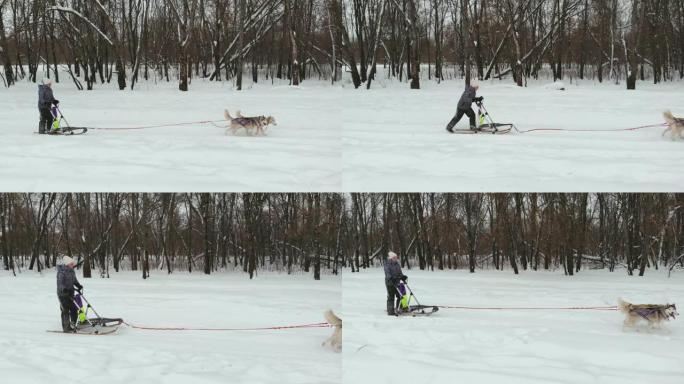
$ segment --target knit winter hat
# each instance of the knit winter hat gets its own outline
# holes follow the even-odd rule
[[[472,78],[470,81],[470,86],[477,88],[479,87],[479,82],[476,78]]]
[[[388,258],[392,260],[394,260],[398,258],[398,255],[394,252],[390,251],[388,254]]]
[[[45,85],[50,85],[52,84],[52,80],[48,78],[43,78],[42,80],[42,84]]]
[[[68,256],[63,256],[62,260],[62,264],[67,266],[73,264],[77,263],[76,262],[74,259]]]

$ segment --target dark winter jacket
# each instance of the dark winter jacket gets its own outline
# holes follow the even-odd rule
[[[81,290],[82,286],[78,281],[75,274],[74,270],[65,265],[57,265],[57,292],[58,296],[73,296],[74,288],[75,287]]]
[[[387,260],[384,266],[385,277],[385,281],[387,285],[395,285],[401,280],[405,279],[407,277],[403,273],[400,265],[398,261],[394,260]]]
[[[54,97],[53,92],[51,88],[45,85],[38,85],[38,109],[45,109],[50,108],[52,104],[58,101]]]
[[[458,103],[457,108],[459,109],[466,110],[471,108],[471,105],[474,100],[476,96],[476,89],[470,85],[466,85],[466,87]]]

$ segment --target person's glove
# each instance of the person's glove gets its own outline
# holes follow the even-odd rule
[[[473,99],[475,102],[479,103],[483,101],[483,97],[481,96],[479,97],[477,97]]]
[[[408,278],[408,276],[404,275],[402,275],[401,278],[402,281],[406,282]]]
[[[76,288],[76,291],[80,294],[84,293],[83,292],[83,288],[84,287],[80,286]]]
[[[53,103],[54,103],[55,107],[56,106],[59,104],[59,100],[57,100],[55,99]]]

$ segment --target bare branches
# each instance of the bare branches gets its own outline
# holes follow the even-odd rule
[[[241,268],[253,278],[261,268],[293,271],[299,269],[308,272],[310,265],[314,267],[314,278],[320,279],[324,271],[337,272],[343,232],[344,198],[338,194],[188,194],[164,193],[154,194],[120,193],[68,194],[0,194],[0,254],[7,269],[30,264],[29,269],[51,268],[64,253],[81,260],[84,277],[91,277],[91,269],[99,270],[99,276],[108,276],[111,264],[115,271],[142,268],[147,277],[146,265],[172,272],[185,267],[191,272],[197,263],[207,275],[223,269]]]
[[[352,194],[351,215],[357,217],[352,226],[347,251],[348,263],[354,265],[357,253],[364,257],[360,267],[372,267],[374,258],[364,256],[368,249],[392,250],[400,254],[405,267],[452,269],[467,267],[472,272],[486,268],[506,269],[508,264],[515,274],[521,269],[560,269],[570,276],[588,268],[607,268],[611,270],[622,266],[630,275],[634,269],[657,268],[661,265],[676,265],[682,267],[679,255],[684,246],[681,229],[682,210],[678,208],[682,202],[678,194],[589,194],[583,193],[561,194],[480,194],[441,194],[437,193],[389,194]],[[373,255],[384,261],[386,254],[378,255],[376,250]],[[414,235],[410,241],[405,238],[406,234]],[[657,244],[656,250],[648,251]]]
[[[650,77],[655,83],[684,78],[684,11],[681,1],[553,0],[163,0],[92,1],[74,0],[47,1],[2,0],[0,4],[4,17],[0,19],[0,58],[7,87],[26,75],[35,82],[39,69],[51,76],[67,69],[75,83],[84,82],[87,90],[116,76],[120,90],[143,80],[179,82],[179,90],[188,90],[193,76],[218,81],[236,81],[251,66],[252,82],[259,82],[261,77],[286,80],[293,84],[312,78],[337,78],[342,65],[356,88],[364,84],[369,88],[378,75],[420,87],[421,80],[432,80],[433,68],[436,81],[467,78],[472,70],[480,78],[505,78],[509,73],[517,85],[524,86],[528,78],[538,78],[551,72],[554,80],[575,76],[603,81],[605,75],[616,83],[625,78],[630,88]]]
[[[109,45],[114,46],[114,44],[108,36],[102,31],[91,21],[79,12],[71,8],[58,6],[54,6],[48,9],[54,12],[60,12],[72,14],[84,21],[102,37]],[[75,26],[74,28],[77,32],[79,31]]]

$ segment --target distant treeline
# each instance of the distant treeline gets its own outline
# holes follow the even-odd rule
[[[643,275],[648,268],[671,268],[684,265],[684,194],[579,193],[451,194],[428,193],[414,194],[257,193],[227,194],[191,193],[84,193],[72,194],[42,193],[38,194],[0,194],[0,250],[4,270],[40,270],[54,266],[64,254],[79,261],[83,276],[90,277],[95,269],[102,277],[119,270],[138,270],[146,278],[152,268],[171,272],[180,270],[210,274],[218,270],[241,269],[252,277],[260,270],[312,273],[319,280],[324,270],[335,275],[344,267],[354,272],[382,265],[389,250],[399,253],[403,267],[426,269],[509,269],[517,274],[520,270],[563,269],[569,276],[587,268],[624,269],[629,274]]]
[[[634,89],[637,80],[668,81],[684,78],[684,0],[274,0],[0,0],[0,75],[8,87],[23,77],[36,82],[39,68],[58,81],[66,75],[81,89],[92,89],[95,84],[115,81],[120,89],[133,88],[140,78],[179,82],[179,90],[187,91],[193,76],[214,81],[231,80],[241,90],[243,73],[249,74],[254,82],[276,78],[288,80],[293,86],[309,78],[339,80],[343,71],[349,72],[354,87],[371,86],[377,64],[385,66],[387,76],[410,82],[412,88],[420,88],[421,64],[428,64],[427,78],[440,82],[447,72],[456,73],[468,81],[471,77],[508,79],[523,87],[527,78],[537,78],[542,69],[550,69],[555,80],[573,77],[625,82],[628,89]]]
[[[90,277],[95,269],[103,277],[120,270],[139,270],[145,279],[151,269],[160,269],[172,274],[175,270],[196,271],[207,274],[223,269],[241,269],[253,277],[258,270],[299,271],[310,273],[319,280],[324,270],[337,275],[342,262],[340,228],[344,213],[344,196],[339,194],[212,194],[204,193],[176,194],[96,193],[74,194],[41,193],[37,194],[0,194],[0,249],[4,269],[15,271],[19,269],[40,270],[54,266],[64,254],[78,260],[84,277]]]
[[[648,268],[684,266],[684,194],[576,193],[569,194],[547,193],[453,194],[426,193],[420,194],[391,194],[352,194],[351,199],[353,241],[347,243],[355,248],[345,250],[353,271],[382,264],[389,250],[399,253],[403,267],[426,269],[468,269],[472,272],[484,268],[509,269],[517,274],[521,270],[562,269],[570,276],[586,268],[606,268],[612,271],[618,267],[623,268],[630,274],[643,275]]]

